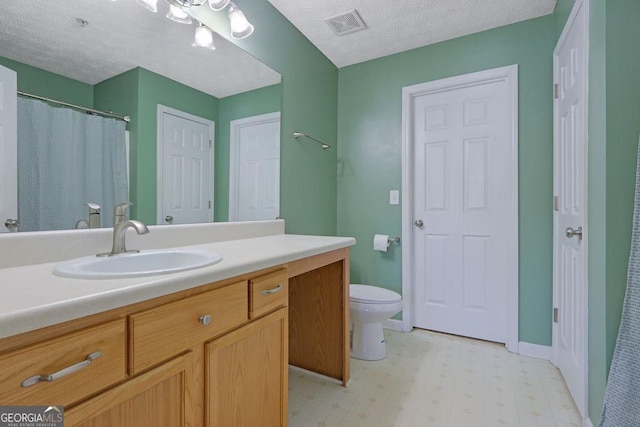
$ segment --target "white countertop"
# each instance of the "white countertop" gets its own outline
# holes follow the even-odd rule
[[[6,337],[109,310],[221,280],[354,245],[356,240],[352,238],[278,234],[270,236],[195,245],[183,247],[216,251],[224,257],[220,263],[208,267],[171,274],[122,279],[103,279],[95,280],[66,278],[55,276],[52,272],[56,262],[0,269],[0,285],[2,289],[0,301],[0,338]]]

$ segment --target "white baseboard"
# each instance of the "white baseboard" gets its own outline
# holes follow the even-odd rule
[[[589,417],[587,417],[584,421],[583,425],[585,426],[583,427],[594,427],[594,425]]]
[[[551,360],[552,356],[552,347],[524,342],[519,342],[518,347],[518,354],[525,356],[530,357],[548,360]]]
[[[402,332],[403,330],[403,322],[400,320],[393,319],[389,319],[383,322],[383,328],[390,329],[395,331]]]

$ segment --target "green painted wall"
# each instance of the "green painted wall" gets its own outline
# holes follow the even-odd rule
[[[556,33],[557,37],[559,37],[570,14],[574,4],[576,0],[557,0],[556,6],[554,10],[554,17],[556,25]]]
[[[255,33],[249,38],[234,42],[282,75],[281,160],[281,215],[286,221],[286,233],[335,235],[337,226],[337,204],[336,199],[337,177],[337,100],[338,72],[336,67],[266,0],[240,0],[235,1],[255,27]],[[223,36],[228,37],[229,31],[226,13],[215,13],[206,8],[193,9],[192,14]],[[316,144],[295,140],[292,135],[294,131],[306,132],[334,146],[332,150],[323,150]]]
[[[15,71],[17,75],[18,90],[45,97],[90,108],[94,107],[93,92],[93,86],[88,84],[21,63],[0,56],[0,64]]]
[[[219,99],[219,107],[218,120],[216,125],[215,156],[215,170],[214,215],[215,221],[228,221],[229,205],[229,193],[230,125],[230,121],[253,116],[280,111],[281,107],[281,83],[271,86]]]
[[[338,181],[338,234],[355,236],[359,243],[352,250],[351,268],[353,281],[378,285],[401,291],[401,251],[396,247],[386,253],[374,252],[370,246],[374,233],[401,235],[401,206],[389,206],[389,189],[401,189],[401,87],[462,74],[514,64],[519,64],[519,216],[520,239],[519,255],[520,293],[520,341],[551,346],[552,278],[552,213],[550,208],[552,197],[552,100],[549,94],[552,86],[552,67],[551,56],[555,41],[555,24],[553,16],[544,17],[448,41],[348,67],[339,70],[338,131],[339,138]]]
[[[589,89],[588,178],[587,210],[588,233],[588,386],[589,394],[588,398],[589,416],[596,426],[601,414],[607,375],[607,361],[605,308],[606,294],[606,220],[607,214],[606,171],[606,6],[604,1],[591,1],[590,6]]]
[[[606,12],[607,25],[606,54],[606,82],[607,108],[606,112],[607,146],[607,172],[606,189],[608,210],[606,219],[607,233],[607,322],[608,335],[607,342],[609,364],[618,329],[626,283],[627,269],[631,235],[634,198],[637,149],[640,130],[640,51],[636,45],[640,38],[640,3],[636,0],[608,0]]]
[[[589,411],[590,417],[596,424],[600,417],[606,382],[617,335],[625,290],[632,224],[638,137],[640,131],[640,52],[635,45],[640,38],[640,3],[634,0],[619,0],[597,1],[590,1],[590,49],[588,201],[589,261]]]

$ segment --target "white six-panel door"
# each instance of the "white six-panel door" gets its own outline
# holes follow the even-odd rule
[[[16,220],[18,215],[17,208],[17,79],[16,74],[13,70],[0,66],[0,184],[0,233],[10,231],[5,225],[6,220]]]
[[[279,218],[280,192],[280,113],[276,112],[232,121],[230,125],[231,144],[230,151],[230,172],[229,219],[233,221],[256,220],[267,220]]]
[[[586,416],[586,314],[587,294],[585,277],[586,235],[585,224],[585,175],[587,84],[586,74],[587,66],[586,50],[587,6],[583,1],[577,1],[563,33],[554,52],[554,74],[557,85],[557,97],[554,103],[554,305],[557,310],[554,316],[554,362],[560,370],[582,416]],[[577,232],[583,232],[584,237]]]
[[[509,335],[517,325],[517,316],[512,316],[514,301],[509,295],[517,292],[517,257],[513,252],[517,244],[517,190],[513,175],[517,168],[516,147],[512,87],[505,78],[495,78],[490,70],[485,80],[476,75],[471,84],[457,84],[451,79],[452,87],[418,94],[412,98],[409,134],[411,171],[411,245],[413,294],[413,324],[417,327],[504,343],[509,342]],[[513,67],[513,79],[517,79],[517,70]]]
[[[158,150],[159,156],[158,184],[158,224],[176,224],[213,222],[212,190],[213,186],[212,149],[213,122],[164,107],[159,106],[159,139]]]

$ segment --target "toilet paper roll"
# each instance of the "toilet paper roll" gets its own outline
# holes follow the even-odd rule
[[[389,246],[389,237],[388,235],[384,235],[376,234],[374,237],[373,245],[373,249],[377,251],[382,251],[386,252]]]

